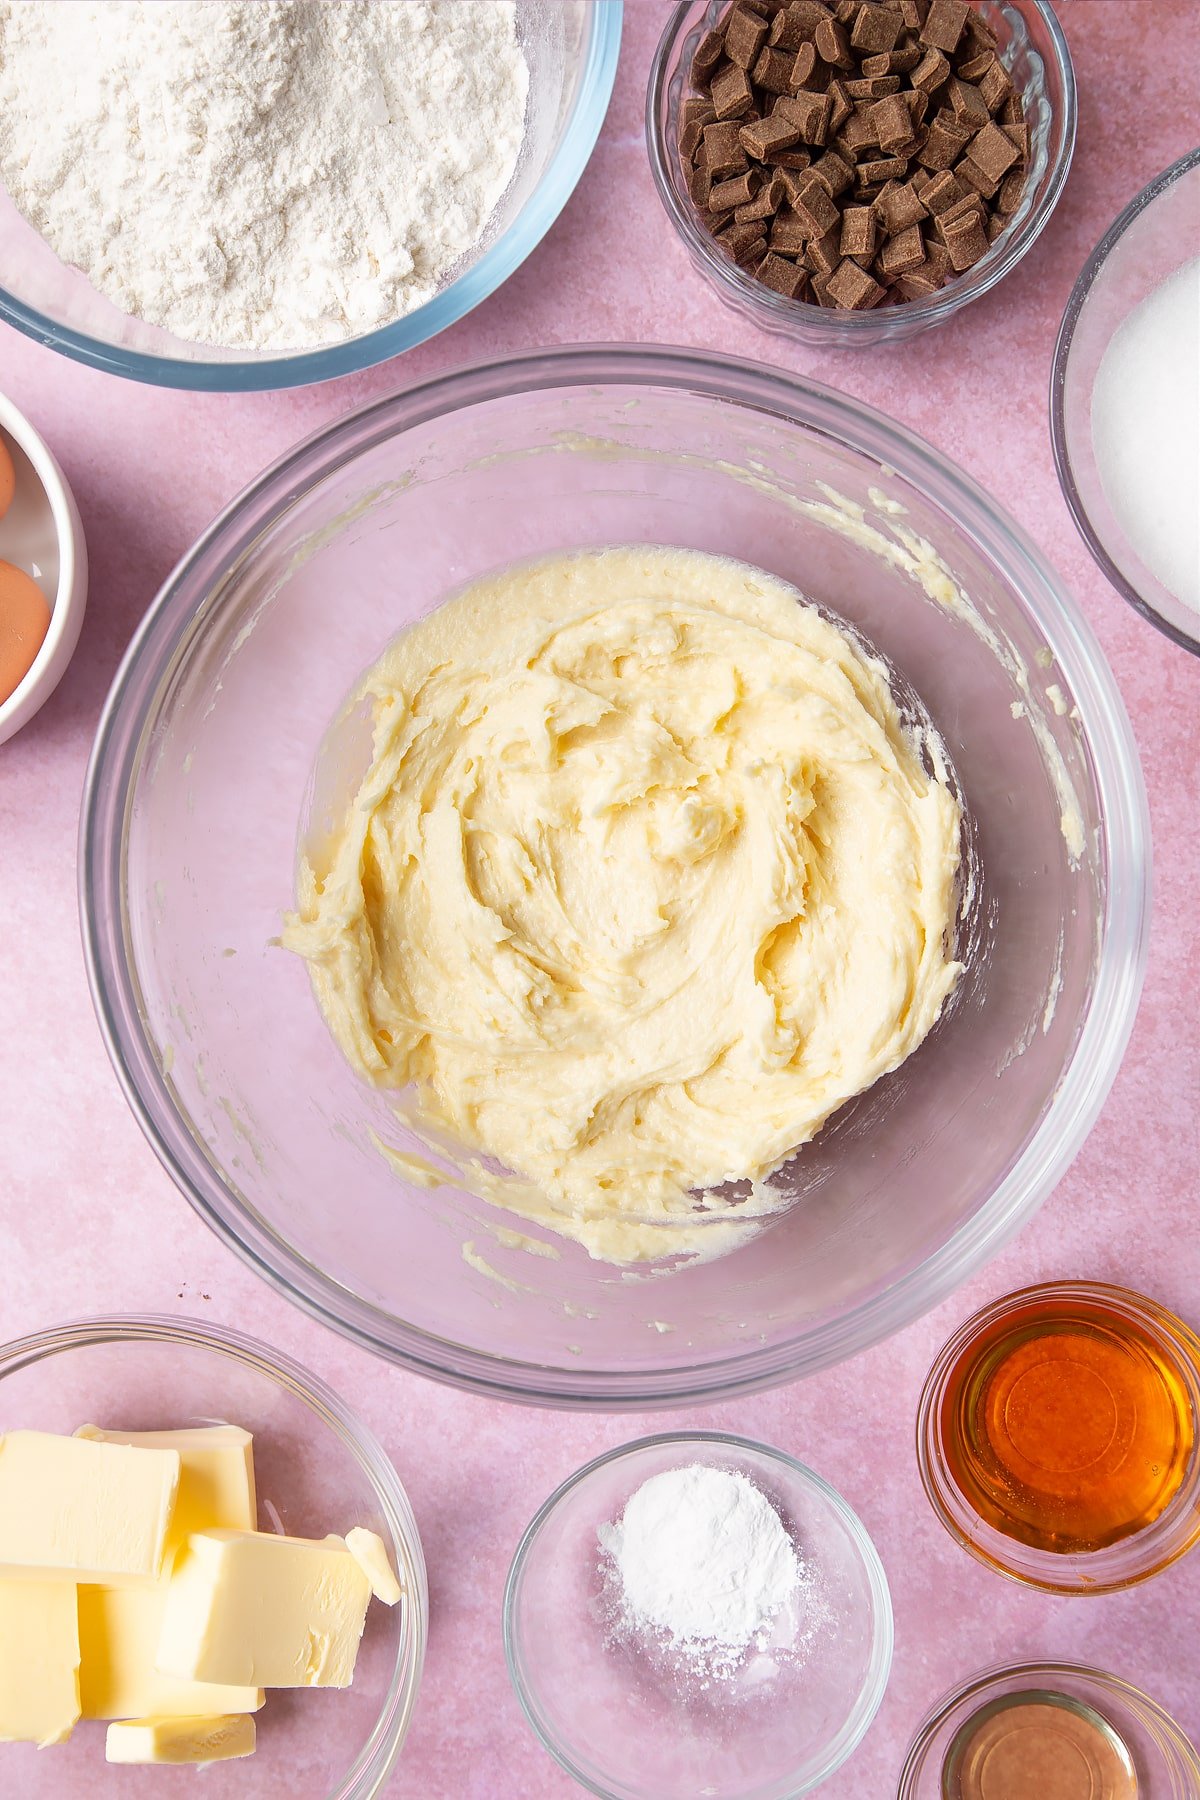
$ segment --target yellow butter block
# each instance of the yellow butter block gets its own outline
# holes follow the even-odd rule
[[[255,1719],[245,1715],[225,1715],[184,1719],[154,1718],[117,1722],[109,1725],[106,1742],[106,1760],[111,1764],[203,1764],[253,1755],[256,1745]]]
[[[181,1462],[177,1451],[95,1442],[33,1431],[0,1433],[0,1576],[112,1583],[153,1582],[160,1575],[179,1480]]]
[[[167,1572],[149,1588],[82,1586],[79,1590],[79,1626],[82,1657],[79,1687],[84,1718],[141,1721],[241,1714],[259,1710],[265,1697],[260,1687],[201,1683],[160,1674],[155,1667],[172,1562],[192,1531],[213,1527],[253,1530],[256,1520],[252,1435],[237,1427],[221,1426],[146,1433],[127,1433],[83,1426],[76,1435],[90,1441],[120,1443],[146,1449],[172,1449],[179,1455],[181,1467],[175,1509],[167,1540]]]
[[[80,1659],[75,1587],[67,1582],[0,1581],[0,1742],[32,1742],[44,1747],[65,1742],[80,1717],[79,1667]]]
[[[371,1590],[366,1574],[340,1538],[313,1541],[253,1532],[215,1531],[193,1534],[174,1567],[168,1591],[157,1665],[161,1671],[192,1680],[242,1683],[266,1688],[347,1687],[351,1683]]]
[[[166,1546],[169,1555],[181,1548],[192,1532],[216,1527],[254,1530],[257,1520],[252,1434],[237,1426],[223,1425],[133,1433],[84,1424],[74,1434],[78,1438],[139,1448],[174,1451],[180,1458],[180,1479]]]
[[[402,1596],[402,1589],[393,1569],[385,1544],[379,1535],[363,1527],[355,1527],[346,1534],[345,1543],[368,1579],[373,1596],[389,1607],[397,1605]]]

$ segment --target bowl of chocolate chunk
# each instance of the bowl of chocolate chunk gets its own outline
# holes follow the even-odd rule
[[[1049,0],[978,0],[684,0],[674,8],[656,52],[647,93],[647,142],[657,189],[694,262],[732,308],[758,326],[818,347],[898,341],[930,328],[994,289],[1042,233],[1064,186],[1074,148],[1077,96],[1069,50]]]

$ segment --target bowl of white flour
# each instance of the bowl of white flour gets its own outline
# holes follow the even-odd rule
[[[82,0],[67,9],[50,0],[0,0],[0,318],[81,362],[159,385],[217,390],[269,389],[321,381],[392,358],[452,324],[496,289],[540,241],[574,188],[594,146],[613,86],[621,26],[621,0],[341,0]]]

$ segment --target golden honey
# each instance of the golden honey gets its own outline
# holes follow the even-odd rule
[[[947,1373],[940,1400],[941,1443],[947,1471],[970,1507],[995,1530],[1038,1550],[1063,1553],[1097,1551],[1143,1530],[1164,1513],[1188,1474],[1197,1432],[1186,1374],[1166,1339],[1122,1301],[1120,1291],[1093,1287],[1082,1293],[1032,1291],[970,1338]]]

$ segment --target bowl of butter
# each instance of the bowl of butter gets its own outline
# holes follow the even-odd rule
[[[414,1708],[428,1617],[424,1564],[411,1508],[386,1454],[332,1393],[304,1370],[242,1335],[165,1319],[113,1318],[57,1328],[0,1348],[0,1790],[46,1800],[85,1782],[99,1795],[146,1791],[148,1767],[169,1795],[205,1767],[207,1796],[311,1795],[333,1800],[364,1800],[380,1790],[398,1754]]]

